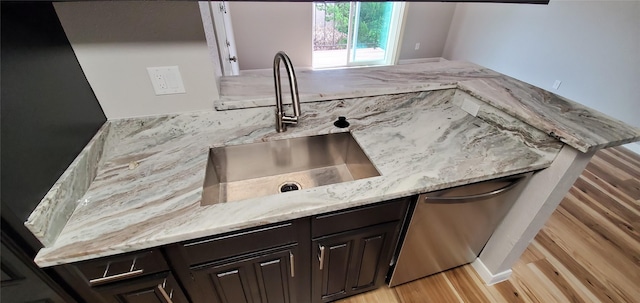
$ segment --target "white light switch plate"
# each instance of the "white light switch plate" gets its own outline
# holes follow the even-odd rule
[[[473,116],[477,116],[478,110],[479,112],[480,105],[473,101],[473,100],[465,98],[461,106],[461,110],[462,109]]]
[[[178,66],[166,66],[162,67],[148,67],[147,70],[153,86],[156,95],[177,94],[182,93],[186,93],[181,75]]]

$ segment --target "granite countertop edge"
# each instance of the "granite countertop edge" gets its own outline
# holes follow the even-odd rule
[[[287,133],[277,134],[273,131],[273,113],[260,107],[235,110],[109,121],[109,136],[96,178],[83,197],[55,243],[42,249],[34,261],[42,267],[75,262],[160,246],[193,239],[382,201],[548,167],[561,147],[560,141],[584,152],[640,140],[640,130],[595,111],[586,109],[590,121],[596,124],[583,127],[574,119],[585,115],[585,107],[542,90],[491,71],[488,76],[456,81],[454,87],[449,80],[417,87],[428,92],[409,92],[397,85],[382,94],[373,96],[343,95],[346,99],[307,103],[302,121],[309,123]],[[345,131],[332,128],[322,123],[341,115],[346,115],[356,120],[350,130],[365,151],[372,151],[374,165],[382,164],[384,176],[320,187],[281,196],[277,203],[273,197],[256,198],[214,207],[199,206],[207,147],[296,137]],[[427,157],[452,148],[458,149],[467,148],[472,157],[485,156],[482,145],[467,147],[476,142],[495,145],[495,136],[508,141],[514,149],[528,156],[537,158],[529,163],[502,163],[500,168],[480,167],[471,174],[462,171],[449,175],[442,170],[452,168]],[[463,91],[495,108],[526,123],[521,127],[541,138],[550,135],[554,140],[542,139],[538,142],[523,142],[521,134],[509,129],[496,129],[443,100],[452,96],[456,90]],[[173,192],[160,190],[157,198],[145,188],[148,176],[125,168],[132,163],[138,163],[143,173],[159,171],[158,177],[182,178],[186,180],[173,185]],[[394,163],[386,149],[399,142],[409,143],[400,153],[405,162]],[[458,151],[449,160],[466,168],[476,164],[465,160],[463,151]],[[393,165],[406,168],[413,159],[420,170],[401,176]],[[250,211],[245,220],[236,220],[220,215],[227,210],[231,215],[244,209]],[[128,236],[108,224],[131,224],[131,231],[141,233]],[[437,132],[423,137],[413,136],[410,129],[437,128]],[[335,198],[354,190],[365,194],[359,197]],[[258,201],[266,205],[262,212],[247,208]],[[112,205],[106,206],[108,189],[115,191]],[[426,149],[429,155],[419,155],[410,149],[424,149],[429,144],[436,144]],[[551,108],[562,106],[563,112],[546,111],[540,100]],[[187,168],[175,169],[165,167],[173,160]],[[489,148],[489,157],[496,157],[501,153],[497,147]],[[436,165],[435,172],[424,172],[429,163]],[[121,189],[113,186],[125,181],[131,183]],[[146,210],[134,215],[125,212],[134,209]],[[288,211],[282,209],[288,202],[294,206]],[[590,134],[602,127],[609,128],[600,133]],[[212,223],[207,221],[206,215],[220,222]],[[558,123],[555,119],[566,119],[571,123]],[[139,197],[147,197],[152,203],[140,201]],[[379,139],[390,141],[377,147]],[[226,134],[204,134],[213,130]],[[139,185],[135,176],[144,178]],[[127,189],[133,198],[127,201]],[[325,197],[329,202],[313,200]],[[122,223],[132,219],[138,220],[133,223]],[[381,190],[375,186],[389,186]],[[177,231],[182,225],[184,232]],[[163,219],[167,222],[154,222]]]
[[[304,123],[284,133],[275,133],[271,112],[260,108],[237,111],[211,112],[111,121],[109,135],[95,178],[53,244],[40,250],[35,261],[41,267],[53,266],[160,246],[226,232],[369,204],[435,190],[548,167],[562,145],[545,140],[524,143],[521,132],[501,129],[468,114],[452,102],[456,89],[435,91],[308,103],[302,118]],[[265,141],[349,131],[381,172],[381,176],[313,188],[277,195],[200,207],[203,180],[209,147]],[[348,116],[352,124],[348,129],[338,129],[331,124],[337,115]]]

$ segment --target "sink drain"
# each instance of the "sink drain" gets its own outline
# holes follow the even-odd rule
[[[280,192],[285,192],[298,190],[302,187],[301,186],[299,183],[295,182],[286,182],[280,186]]]

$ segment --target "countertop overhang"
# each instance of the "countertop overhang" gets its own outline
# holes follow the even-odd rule
[[[438,62],[385,66],[322,70],[303,70],[296,72],[299,84],[299,93],[301,102],[311,102],[344,98],[350,98],[453,88],[458,88],[491,105],[556,138],[560,141],[584,153],[598,149],[620,145],[640,140],[640,130],[614,118],[545,90],[478,65],[467,62],[442,60]],[[273,75],[271,70],[252,70],[243,72],[240,76],[222,77],[221,84],[221,99],[215,102],[216,109],[221,110],[269,106],[275,103]]]

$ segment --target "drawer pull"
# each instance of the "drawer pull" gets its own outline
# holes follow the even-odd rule
[[[89,280],[90,285],[93,286],[104,283],[116,281],[133,277],[140,275],[144,273],[144,269],[140,269],[128,272],[104,277]]]
[[[321,245],[319,245],[320,253],[319,258],[318,256],[319,262],[319,270],[323,270],[324,261],[325,255],[325,246]]]
[[[221,278],[229,275],[236,275],[240,272],[237,270],[233,270],[231,271],[217,274],[217,277]]]
[[[108,263],[106,267],[102,277],[89,280],[89,284],[92,286],[105,283],[112,282],[137,276],[144,273],[144,269],[135,269],[136,261],[137,261],[137,257],[133,259],[129,272],[122,273],[109,276],[107,276],[110,268],[111,263]]]
[[[292,278],[294,278],[295,274],[295,265],[294,256],[292,252],[291,251],[289,252],[290,258],[289,257],[290,263],[290,273]]]
[[[171,290],[170,294],[167,294],[166,290],[163,287],[164,282],[163,284],[158,284],[157,287],[158,290],[164,299],[164,302],[169,303],[173,303],[172,299],[173,289]]]
[[[166,289],[166,285],[167,279],[165,278],[163,282],[163,283],[158,285],[158,289],[164,298],[167,303],[172,303],[173,291],[173,287],[167,296]]]

